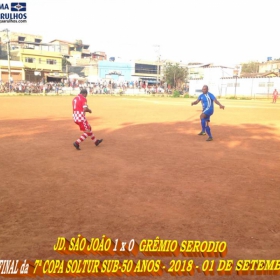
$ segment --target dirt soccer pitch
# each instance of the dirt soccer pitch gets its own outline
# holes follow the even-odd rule
[[[11,96],[0,98],[0,129],[1,147],[0,166],[1,184],[0,206],[1,212],[0,259],[30,259],[67,259],[52,250],[59,237],[71,238],[81,234],[88,239],[101,238],[103,234],[111,238],[125,241],[160,238],[175,240],[226,241],[228,248],[226,259],[269,260],[280,259],[280,211],[280,103],[274,104],[269,101],[239,100],[219,100],[227,107],[222,111],[215,104],[215,112],[211,119],[211,125],[214,141],[206,142],[206,136],[199,136],[201,104],[191,107],[192,99],[186,99],[145,97],[88,96],[88,104],[94,113],[86,115],[97,138],[103,138],[104,142],[97,147],[88,139],[81,144],[81,150],[77,152],[72,143],[81,136],[78,126],[73,123],[71,103],[73,96]],[[226,279],[271,279],[271,276],[236,276],[235,272]],[[205,279],[205,275],[196,273],[194,279]],[[204,258],[193,258],[197,264],[201,264]],[[171,275],[165,274],[159,279],[172,279]],[[170,258],[159,258],[168,265]],[[135,260],[146,258],[139,255]],[[210,279],[223,278],[216,275]],[[141,279],[152,279],[152,277],[141,277]],[[91,255],[82,258],[96,258]],[[67,258],[77,259],[76,255]]]

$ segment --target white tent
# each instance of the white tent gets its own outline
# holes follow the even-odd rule
[[[88,82],[95,82],[93,83],[98,82],[99,79],[97,75],[91,75],[87,77]]]
[[[84,81],[87,79],[82,77],[81,77],[77,74],[71,74],[70,76],[69,74],[69,79],[72,80],[74,79],[80,81]]]

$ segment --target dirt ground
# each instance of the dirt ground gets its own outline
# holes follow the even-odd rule
[[[0,259],[43,259],[67,259],[52,250],[59,237],[71,238],[81,234],[89,239],[103,236],[124,241],[135,239],[138,243],[145,238],[156,238],[176,240],[203,240],[226,241],[228,246],[227,259],[280,259],[280,121],[280,102],[274,105],[270,101],[220,100],[227,107],[223,111],[216,106],[211,125],[214,141],[206,142],[206,136],[197,136],[200,129],[199,115],[201,111],[201,105],[189,106],[193,99],[153,98],[89,96],[88,103],[93,113],[87,116],[96,136],[105,140],[98,148],[88,139],[81,144],[81,152],[75,149],[72,144],[81,134],[78,127],[72,122],[71,96],[11,96],[0,98],[0,137],[1,145],[0,168],[0,225]],[[245,276],[239,277],[234,274],[225,279],[277,279],[271,276]],[[192,279],[205,279],[204,275],[196,273]],[[205,259],[193,258],[198,265]],[[170,258],[160,258],[168,265]],[[139,277],[131,279],[155,279],[150,277]],[[159,279],[172,279],[166,274]],[[215,275],[212,279],[224,279]],[[141,255],[134,260],[146,258]],[[69,259],[78,258],[74,254]]]

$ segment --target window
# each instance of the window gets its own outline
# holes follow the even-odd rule
[[[157,65],[153,65],[141,64],[137,64],[136,62],[135,67],[135,73],[139,73],[152,74],[157,74]],[[159,71],[160,73],[160,68]]]
[[[55,65],[57,61],[52,59],[47,59],[47,64]]]
[[[274,86],[274,82],[268,82],[267,85],[269,87],[273,87]]]
[[[35,63],[36,61],[36,59],[34,58],[29,57],[25,57],[25,62],[30,63]]]
[[[26,49],[33,49],[36,47],[34,45],[30,44],[25,44],[24,47]]]
[[[259,85],[259,87],[265,87],[265,83],[264,82],[260,82]]]
[[[21,42],[19,41],[24,41],[25,39],[25,37],[19,36],[18,37],[18,41]]]
[[[240,87],[240,83],[229,83],[228,82],[227,87]]]
[[[57,52],[61,52],[61,47],[62,46],[58,45],[53,47],[56,49],[53,51]]]
[[[42,40],[40,39],[35,39],[35,43],[41,43]]]

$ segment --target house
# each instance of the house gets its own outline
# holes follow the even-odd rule
[[[81,41],[73,42],[64,41],[64,40],[55,39],[50,42],[52,44],[59,45],[63,45],[63,51],[60,53],[65,57],[67,57],[67,60],[73,65],[81,66],[82,65],[87,65],[91,64],[92,61],[102,60],[104,59],[96,59],[97,57],[101,58],[102,57],[106,57],[106,55],[104,52],[100,52],[92,53],[89,49],[90,45],[86,44],[83,44]]]
[[[74,42],[65,41],[65,40],[56,39],[49,42],[52,44],[63,46],[61,49],[61,53],[64,58],[66,58],[70,65],[62,69],[67,75],[72,74],[76,74],[80,77],[87,77],[92,76],[96,77],[98,74],[98,61],[106,60],[107,56],[105,52],[97,51],[92,53],[89,49],[90,45],[84,44],[80,41]]]
[[[243,73],[239,76],[243,78],[248,78],[263,77],[277,77],[279,76],[279,72],[268,72],[264,73]]]
[[[50,41],[51,44],[66,46],[65,47],[62,54],[63,54],[78,58],[82,58],[91,57],[90,51],[89,48],[90,45],[86,44],[84,44],[81,42],[71,42],[63,40],[57,39]]]
[[[14,82],[19,81],[26,79],[25,78],[24,66],[23,63],[20,61],[10,61],[10,65],[9,66],[8,60],[0,60],[0,80],[4,82],[8,82],[9,80],[9,68],[10,70],[10,74]]]
[[[131,81],[132,79],[132,75],[134,72],[134,64],[130,62],[124,62],[104,61],[98,61],[98,77],[101,79],[107,79],[113,81]]]
[[[92,59],[100,61],[101,60],[107,60],[107,56],[105,52],[100,51],[96,51],[92,53],[91,54]]]
[[[270,60],[266,62],[264,62],[259,64],[259,73],[266,73],[277,72],[275,73],[279,72],[280,68],[280,61],[278,60]]]
[[[207,64],[199,66],[203,72],[201,70],[201,77],[197,78],[189,78],[189,89],[190,95],[197,96],[202,92],[202,86],[204,85],[208,85],[209,89],[210,92],[214,92],[218,95],[222,95],[223,94],[225,89],[225,84],[224,86],[222,78],[228,78],[230,79],[238,77],[238,75],[236,75],[236,69],[237,68],[220,65]]]
[[[16,49],[11,51],[12,56],[17,57],[23,64],[25,73],[23,77],[27,80],[35,82],[44,81],[48,81],[52,80],[56,81],[60,81],[61,79],[66,77],[64,73],[62,73],[62,56],[59,50],[54,46],[49,44],[39,43],[32,44],[29,41],[29,47],[23,45]]]
[[[191,62],[193,63],[188,63],[186,67],[187,67],[188,71],[188,79],[192,79],[203,78],[204,72],[204,66],[208,67],[212,65],[211,63],[207,63]]]
[[[163,72],[164,64],[166,64],[162,61],[157,61],[139,60],[135,60],[133,63],[134,67],[133,68],[132,78],[147,82],[149,84],[155,84],[161,80]]]
[[[32,43],[33,45],[36,44],[40,44],[42,41],[42,36],[38,35],[29,34],[16,32],[8,32],[8,35],[6,31],[0,31],[0,40],[2,43],[8,40],[10,43],[10,49],[13,50],[19,48],[21,48],[21,46],[26,44],[28,42]]]
[[[65,76],[62,72],[62,63],[61,46],[46,43],[42,43],[42,36],[35,35],[15,32],[4,33],[0,32],[1,45],[0,54],[1,59],[8,60],[8,56],[7,45],[9,45],[11,75],[14,80],[24,80],[24,79],[35,82],[51,80],[61,80],[61,78]],[[6,72],[2,70],[2,78],[6,80]]]

